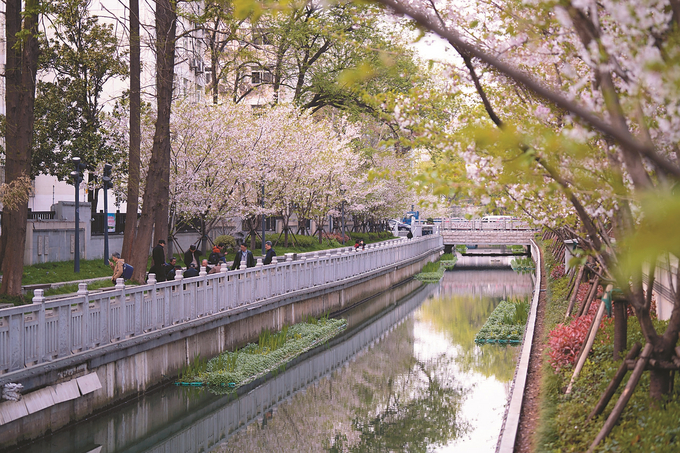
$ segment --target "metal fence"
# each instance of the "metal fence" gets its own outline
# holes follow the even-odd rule
[[[400,239],[367,245],[365,250],[354,252],[352,247],[301,255],[298,260],[227,272],[225,268],[221,273],[158,283],[152,277],[146,285],[125,286],[121,278],[113,290],[90,293],[83,283],[77,295],[57,300],[45,300],[42,290],[37,290],[32,304],[4,309],[0,309],[0,374],[47,362],[185,322],[239,307],[262,302],[273,297],[298,295],[402,263],[442,246],[443,242],[441,236],[432,235],[411,240]]]
[[[102,212],[98,213],[93,213],[91,221],[91,235],[104,235],[105,228],[107,228],[107,216]],[[118,212],[115,215],[115,231],[110,231],[109,234],[122,234],[125,229],[127,214]]]

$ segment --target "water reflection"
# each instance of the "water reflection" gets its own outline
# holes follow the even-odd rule
[[[317,452],[321,451],[338,452],[395,451],[416,452],[430,450],[433,446],[446,445],[466,432],[469,425],[458,417],[466,390],[457,382],[454,363],[448,355],[442,354],[423,359],[414,355],[414,318],[410,317],[369,350],[360,355],[346,368],[279,406],[266,423],[252,424],[225,442],[217,451],[224,452],[286,451]]]
[[[503,418],[509,383],[514,374],[517,348],[501,345],[474,345],[474,336],[501,299],[513,295],[530,295],[531,277],[518,275],[509,270],[447,272],[440,286],[436,286],[438,296],[428,299],[402,324],[369,350],[357,357],[351,365],[277,407],[276,411],[227,440],[216,449],[220,452],[293,451],[365,452],[382,451],[494,451]],[[469,289],[468,295],[458,295],[461,285]]]

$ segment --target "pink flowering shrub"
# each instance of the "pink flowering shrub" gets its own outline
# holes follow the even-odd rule
[[[554,267],[550,274],[551,278],[554,280],[558,279],[564,276],[565,274],[565,269],[564,264],[560,264],[560,265]]]
[[[583,346],[590,326],[594,318],[597,311],[598,301],[594,301],[591,305],[587,314],[573,319],[570,324],[558,324],[549,334],[548,345],[550,349],[548,353],[550,364],[556,372],[567,365],[574,365]],[[611,323],[611,318],[603,318],[600,326],[600,330],[606,324]],[[605,334],[608,338],[609,334],[605,330]]]

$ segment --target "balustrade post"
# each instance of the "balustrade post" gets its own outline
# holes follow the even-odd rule
[[[90,349],[90,331],[89,298],[89,292],[86,283],[79,283],[78,288],[77,295],[83,298],[82,304],[81,333],[81,339],[82,351]]]
[[[45,362],[46,338],[47,340],[45,314],[45,307],[44,289],[35,289],[32,301],[33,304],[39,304],[37,332],[37,362],[40,363]]]
[[[172,323],[179,323],[183,321],[185,317],[184,289],[184,281],[183,272],[180,272],[178,276],[177,272],[174,280],[178,282],[177,286],[178,296],[178,302],[177,306],[176,311],[177,316],[173,316]]]
[[[218,301],[218,305],[217,309],[220,311],[228,308],[229,296],[229,280],[227,272],[228,272],[228,267],[225,263],[221,267],[220,271],[223,283],[223,288],[220,294],[221,296]]]
[[[120,292],[118,296],[119,306],[119,339],[121,340],[125,338],[126,330],[126,300],[124,279],[119,277],[116,281],[115,289]]]
[[[149,322],[151,329],[156,329],[160,328],[159,317],[161,310],[158,305],[159,305],[158,301],[156,283],[157,285],[156,274],[150,273],[147,280],[147,284],[152,286],[150,293],[151,315],[150,313],[151,318]]]

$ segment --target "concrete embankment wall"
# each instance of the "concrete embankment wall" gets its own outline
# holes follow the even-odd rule
[[[5,420],[0,428],[0,449],[31,440],[85,418],[96,412],[124,401],[176,377],[182,368],[196,357],[211,358],[226,350],[232,350],[256,339],[264,329],[278,330],[284,325],[304,321],[307,317],[342,310],[378,294],[412,277],[428,262],[437,258],[440,250],[436,249],[424,256],[414,257],[411,261],[390,267],[333,287],[310,291],[303,295],[259,303],[204,317],[163,330],[150,332],[122,342],[105,346],[70,357],[33,371],[29,369],[22,373],[20,382],[33,391],[33,397],[30,402],[34,409],[40,407],[42,391],[52,401],[63,400],[63,388],[60,396],[60,385],[76,384],[77,378],[84,379],[80,388],[81,396],[33,411],[9,422]],[[87,386],[97,385],[97,379],[102,388],[85,390]],[[12,410],[6,402],[4,411]]]

